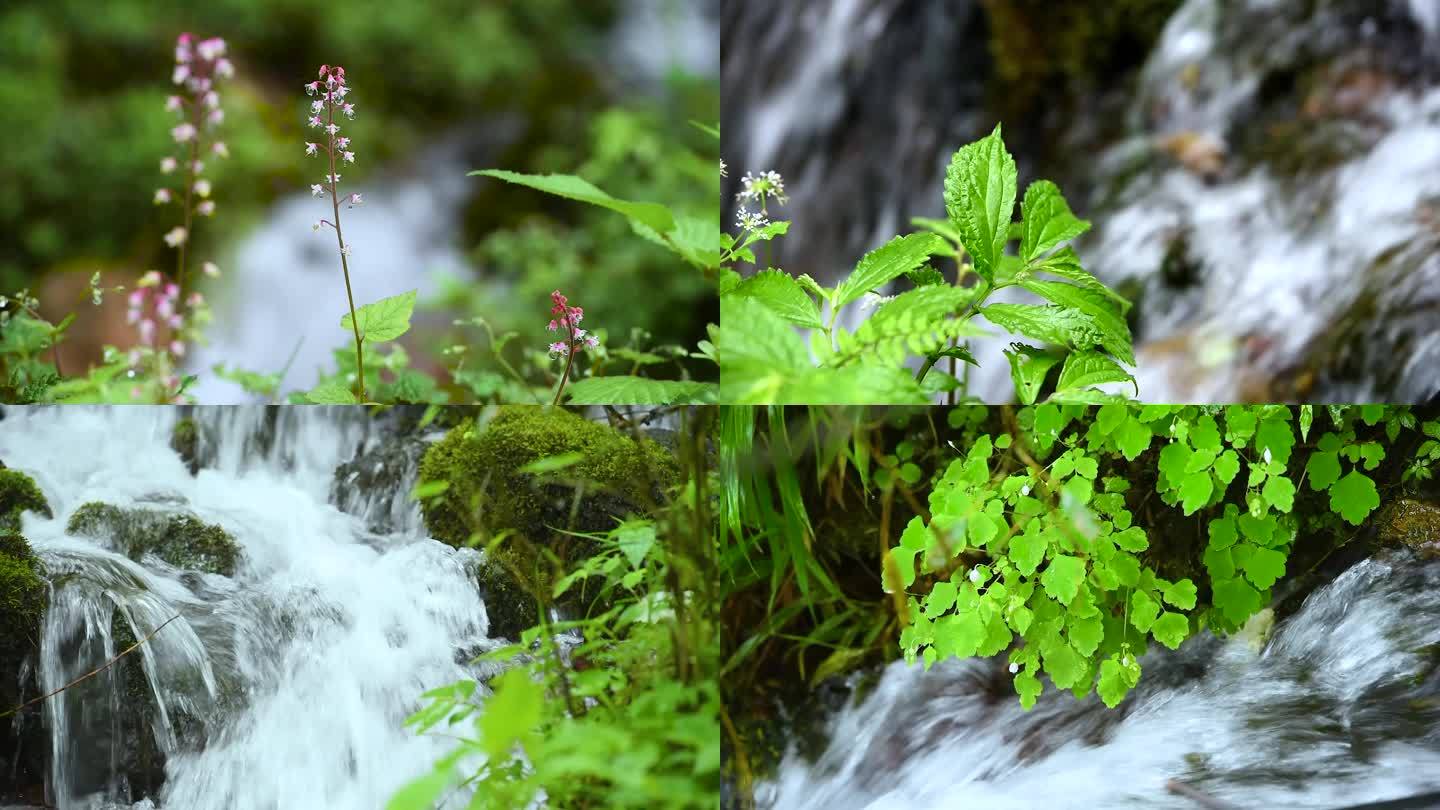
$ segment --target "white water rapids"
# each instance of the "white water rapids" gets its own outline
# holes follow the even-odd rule
[[[1399,558],[1365,560],[1310,596],[1298,613],[1281,622],[1263,649],[1245,638],[1196,637],[1174,654],[1148,653],[1140,685],[1118,710],[1106,710],[1093,695],[1081,703],[1048,687],[1034,711],[1022,712],[1015,697],[995,688],[997,667],[974,660],[937,665],[928,673],[899,661],[886,670],[874,694],[832,718],[830,748],[813,765],[787,755],[777,782],[760,786],[760,806],[788,810],[985,810],[1135,808],[1194,810],[1202,806],[1165,790],[1173,778],[1238,808],[1331,808],[1416,795],[1440,789],[1440,674],[1434,657],[1440,643],[1440,563]]]
[[[134,805],[180,810],[280,810],[291,808],[374,810],[451,748],[443,738],[417,736],[401,725],[425,690],[470,676],[456,652],[485,644],[488,616],[467,568],[477,556],[425,538],[415,506],[394,534],[368,533],[363,518],[342,512],[329,502],[334,469],[384,429],[360,409],[284,408],[273,423],[274,445],[267,449],[253,441],[266,430],[267,410],[257,407],[197,409],[196,417],[217,440],[216,464],[192,477],[168,443],[177,408],[8,408],[0,425],[0,459],[34,477],[55,511],[53,521],[27,512],[23,532],[47,566],[53,591],[41,639],[41,688],[49,692],[92,670],[117,652],[110,619],[118,609],[142,637],[173,616],[179,616],[140,648],[148,687],[162,709],[150,714],[152,748],[168,754],[160,795]],[[116,763],[133,754],[138,740],[119,738],[116,713],[128,699],[116,668],[48,701],[46,720],[52,743],[51,800],[62,809],[130,806],[118,781]],[[180,571],[150,557],[138,564],[97,540],[67,536],[64,526],[76,507],[94,499],[118,505],[185,510],[234,534],[242,555],[234,577]]]

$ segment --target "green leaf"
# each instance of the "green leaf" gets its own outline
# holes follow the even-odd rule
[[[1082,349],[1087,349],[1100,343],[1100,334],[1092,319],[1084,313],[1058,306],[1044,306],[1020,304],[998,303],[984,306],[980,312],[986,319],[1010,332],[1045,343]]]
[[[517,469],[518,473],[539,474],[546,474],[566,469],[584,460],[584,454],[579,452],[569,452],[551,456],[545,456],[522,466]]]
[[[1238,473],[1240,465],[1239,455],[1233,450],[1227,449],[1218,456],[1212,464],[1212,468],[1216,475],[1223,485],[1228,485]]]
[[[1011,541],[1009,548],[1009,557],[1020,573],[1026,576],[1031,576],[1038,567],[1044,556],[1045,551],[1048,544],[1044,535],[1029,532],[1015,536]]]
[[[1131,597],[1129,607],[1130,623],[1142,632],[1149,632],[1161,609],[1160,605],[1144,591],[1136,590]]]
[[[560,174],[532,175],[500,170],[480,170],[469,172],[468,176],[486,176],[521,185],[562,197],[587,203],[618,212],[660,234],[668,233],[675,228],[675,221],[668,208],[657,204],[626,201],[613,197],[580,177]]]
[[[1246,581],[1237,577],[1212,582],[1213,604],[1229,622],[1237,626],[1241,625],[1261,607],[1261,597],[1258,591]]]
[[[1059,642],[1043,650],[1042,654],[1045,668],[1056,686],[1063,689],[1075,686],[1082,678],[1086,669],[1086,660],[1067,643]]]
[[[1019,400],[1026,405],[1034,404],[1049,371],[1065,357],[1063,353],[1041,350],[1021,344],[1015,344],[1012,349],[1004,352],[1010,363],[1012,380]]]
[[[954,606],[957,590],[955,584],[947,580],[936,583],[925,601],[925,614],[927,618],[933,619],[947,612]]]
[[[946,615],[936,622],[935,631],[935,647],[940,656],[966,658],[976,655],[986,636],[986,628],[979,614],[972,610],[956,614]]]
[[[1131,303],[1125,298],[1104,285],[1101,281],[1082,268],[1078,255],[1072,249],[1067,247],[1029,268],[1034,272],[1042,272],[1062,278],[1090,291],[1111,298],[1123,314],[1131,308]]]
[[[1213,492],[1213,482],[1209,471],[1191,474],[1184,477],[1179,489],[1184,514],[1188,516],[1207,504]]]
[[[1209,546],[1218,549],[1227,549],[1237,541],[1238,537],[1235,518],[1229,515],[1214,519],[1208,524]]]
[[[835,307],[841,307],[862,297],[865,293],[880,287],[898,277],[914,270],[925,262],[934,254],[944,247],[944,239],[932,233],[916,233],[896,237],[886,244],[868,253],[862,258],[853,271],[837,288]]]
[[[654,525],[647,521],[630,521],[615,530],[614,535],[618,548],[630,563],[633,569],[639,569],[656,542],[656,533]]]
[[[1075,597],[1085,576],[1085,562],[1079,558],[1058,553],[1050,562],[1045,571],[1041,576],[1041,583],[1047,594],[1060,603],[1068,605]]]
[[[1101,617],[1098,613],[1091,617],[1077,618],[1072,616],[1068,624],[1067,635],[1072,645],[1083,655],[1087,657],[1093,655],[1103,639],[1104,633],[1104,625]]]
[[[1022,259],[1027,262],[1061,244],[1081,235],[1090,228],[1090,223],[1074,216],[1059,189],[1052,181],[1040,180],[1030,184],[1025,193],[1022,205],[1022,217],[1023,227],[1020,254]]]
[[[1140,552],[1149,548],[1149,542],[1144,529],[1138,526],[1132,526],[1111,536],[1116,545],[1127,551],[1134,552]]]
[[[415,305],[417,290],[413,290],[360,307],[354,314],[359,325],[359,334],[363,343],[370,344],[394,340],[407,332],[410,327],[410,319]],[[347,331],[352,331],[351,315],[347,313],[341,318],[341,327]]]
[[[1187,578],[1171,584],[1163,589],[1162,596],[1164,601],[1176,607],[1189,611],[1195,607],[1197,596],[1197,588],[1191,580]]]
[[[431,481],[418,483],[412,491],[410,497],[414,500],[425,500],[436,497],[445,493],[450,487],[449,481]]]
[[[1127,419],[1114,435],[1116,445],[1128,461],[1133,461],[1141,455],[1150,445],[1153,435],[1148,425],[1135,419]]]
[[[955,153],[947,170],[943,195],[949,220],[959,233],[962,243],[981,277],[991,281],[1002,257],[1013,215],[1017,188],[1017,169],[1013,158],[1006,149],[1001,134],[1001,128],[998,123],[992,133],[976,142],[963,147]]]
[[[1372,479],[1362,473],[1353,470],[1330,487],[1330,503],[1331,509],[1353,525],[1360,525],[1369,514],[1379,506],[1378,492]]]
[[[542,687],[533,681],[527,669],[522,667],[509,670],[497,679],[494,692],[486,701],[485,709],[477,721],[481,734],[481,747],[489,756],[498,758],[508,753],[515,743],[532,733],[541,718],[544,697]]]
[[[1097,692],[1108,708],[1115,708],[1138,682],[1140,675],[1139,663],[1127,655],[1130,666],[1123,665],[1114,655],[1101,663]]]
[[[1295,486],[1288,478],[1278,475],[1272,475],[1267,480],[1261,493],[1267,502],[1281,512],[1288,513],[1293,509],[1295,491]]]
[[[437,769],[410,781],[391,797],[385,806],[385,810],[431,810],[444,792],[450,787],[452,780],[449,771]]]
[[[1299,419],[1301,440],[1305,442],[1308,438],[1308,433],[1313,423],[1313,405],[1309,404],[1300,405],[1300,415]]]
[[[1261,589],[1268,589],[1284,575],[1287,557],[1284,553],[1272,549],[1256,546],[1243,564],[1243,568],[1249,580]]]
[[[359,404],[354,391],[338,383],[325,383],[306,393],[306,400],[312,404],[333,404],[348,405]]]
[[[1063,307],[1077,311],[1089,317],[1100,333],[1098,341],[1107,351],[1129,366],[1134,364],[1132,337],[1121,310],[1111,298],[1092,289],[1062,282],[1044,281],[1033,279],[1021,279],[1019,286]]]
[[[567,403],[581,405],[647,405],[714,404],[718,399],[718,384],[687,381],[656,380],[631,376],[587,377],[573,382],[566,387]]]
[[[1310,488],[1315,491],[1327,489],[1340,477],[1341,467],[1337,452],[1317,451],[1309,457],[1306,466],[1306,472]]]
[[[1177,649],[1187,636],[1189,631],[1189,623],[1185,615],[1172,612],[1164,612],[1152,625],[1151,632],[1155,639],[1172,650]]]
[[[1027,710],[1032,709],[1043,689],[1042,683],[1028,670],[1023,670],[1015,675],[1013,681],[1023,709]]]
[[[1089,387],[1110,382],[1135,382],[1133,377],[1111,359],[1103,354],[1093,351],[1084,351],[1071,354],[1066,360],[1058,381],[1057,390],[1063,391]]]

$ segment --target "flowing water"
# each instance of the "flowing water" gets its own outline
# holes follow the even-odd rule
[[[1004,670],[988,661],[953,661],[924,670],[893,663],[871,696],[831,718],[832,747],[812,764],[788,755],[776,782],[759,787],[761,806],[791,810],[1018,810],[1022,808],[1198,808],[1190,799],[1167,792],[1166,783],[1175,779],[1220,800],[1245,808],[1327,808],[1418,795],[1440,787],[1440,561],[1423,564],[1406,556],[1364,560],[1309,597],[1262,645],[1257,637],[1195,637],[1173,654],[1161,649],[1144,657],[1141,684],[1117,710],[1106,710],[1093,695],[1082,702],[1049,689],[1028,714],[1000,685]]]
[[[1227,401],[1278,398],[1420,401],[1440,394],[1440,4],[1433,0],[1185,0],[1170,18],[1133,83],[1109,85],[1076,106],[1057,137],[1064,164],[1055,167],[1077,212],[1096,225],[1077,247],[1088,268],[1136,299],[1140,397],[1150,401]],[[773,248],[772,264],[834,282],[867,250],[908,229],[910,216],[942,217],[941,178],[952,151],[994,126],[984,95],[994,69],[986,55],[986,16],[979,4],[962,0],[800,0],[778,6],[756,0],[734,0],[724,20],[725,158],[732,168],[731,193],[744,171],[776,169],[786,176],[791,201],[778,215],[794,221],[788,236]],[[994,342],[971,379],[973,392],[989,400],[1011,395],[1008,366]],[[1025,183],[1034,178],[1034,122],[1007,120],[1005,130]]]
[[[120,774],[141,772],[137,750],[163,754],[163,785],[154,805],[182,810],[275,810],[300,807],[374,810],[402,783],[424,773],[449,746],[443,739],[417,736],[401,726],[422,691],[471,676],[462,653],[486,646],[487,616],[470,572],[478,552],[450,548],[425,537],[416,507],[397,509],[388,491],[347,499],[348,514],[330,502],[335,467],[385,437],[387,423],[355,409],[234,407],[196,409],[214,464],[192,477],[168,443],[177,408],[8,408],[0,425],[0,459],[34,477],[55,511],[52,521],[27,512],[23,531],[48,568],[53,597],[42,631],[39,671],[43,691],[60,688],[118,653],[113,617],[121,614],[140,638],[177,615],[134,654],[142,655],[144,683],[127,685],[114,668],[46,702],[46,722],[53,752],[49,793],[59,808],[130,807]],[[234,534],[242,556],[233,577],[179,570],[148,555],[137,564],[102,540],[68,536],[64,527],[75,508],[91,500],[193,514]],[[140,729],[125,725],[137,699],[155,703]],[[393,531],[377,534],[366,527],[368,515],[390,515]]]

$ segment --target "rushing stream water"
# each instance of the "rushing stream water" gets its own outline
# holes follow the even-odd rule
[[[1136,344],[1141,398],[1160,402],[1294,399],[1420,401],[1440,395],[1440,73],[1440,4],[1432,0],[1185,0],[1173,13],[1131,84],[1118,77],[1078,102],[1058,130],[1059,178],[1077,212],[1096,225],[1077,245],[1087,267],[1137,301]],[[779,170],[792,200],[777,215],[793,221],[788,236],[772,245],[772,264],[834,283],[868,250],[909,229],[910,216],[943,216],[941,178],[955,148],[989,131],[996,120],[985,99],[995,68],[987,55],[987,17],[981,3],[964,0],[802,0],[786,4],[733,0],[724,19],[725,158],[732,167],[731,194],[745,171]],[[1043,102],[1034,120],[1004,120],[1007,140],[1019,159],[1022,185],[1036,178],[1036,126],[1063,104]],[[973,392],[990,401],[1013,394],[1001,341],[990,341],[970,379]]]
[[[989,660],[939,663],[928,673],[899,661],[886,670],[874,694],[831,719],[832,745],[813,765],[789,755],[776,782],[759,788],[760,805],[783,810],[1018,810],[1022,808],[1199,808],[1192,800],[1166,792],[1172,778],[1239,808],[1328,808],[1412,796],[1440,789],[1440,565],[1399,556],[1365,560],[1316,592],[1261,645],[1256,637],[1195,637],[1175,652],[1148,653],[1140,685],[1117,710],[1106,710],[1093,695],[1082,702],[1049,689],[1028,714],[997,683],[1006,676]]]
[[[114,668],[46,702],[45,717],[52,748],[51,801],[60,808],[130,807],[119,774],[133,770],[137,750],[158,750],[165,760],[161,793],[134,806],[185,810],[274,810],[299,807],[374,810],[400,785],[425,772],[449,747],[443,739],[417,736],[401,725],[424,690],[470,676],[458,651],[485,646],[488,621],[469,569],[477,555],[425,538],[416,506],[397,507],[390,491],[346,499],[348,514],[330,502],[335,468],[380,435],[385,424],[356,409],[242,407],[197,410],[215,462],[192,477],[168,443],[177,408],[9,408],[0,424],[0,458],[34,477],[56,513],[52,521],[27,512],[23,531],[48,569],[53,595],[41,633],[40,688],[56,690],[118,653],[111,619],[118,611],[141,637],[178,615],[135,653],[143,656],[144,692],[155,699],[148,726],[127,738],[122,728],[127,702],[136,700]],[[241,550],[234,577],[179,570],[150,556],[137,564],[104,541],[66,535],[67,521],[79,505],[94,501],[191,513],[232,533]],[[390,514],[395,530],[381,535],[367,529],[367,516]]]

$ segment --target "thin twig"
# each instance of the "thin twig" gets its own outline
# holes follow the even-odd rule
[[[48,699],[94,676],[107,669],[122,658],[135,650],[148,641],[167,625],[179,618],[181,614],[176,614],[158,626],[147,635],[125,650],[95,669],[51,692],[33,699],[11,710],[0,714],[0,719],[16,714],[32,705]]]

